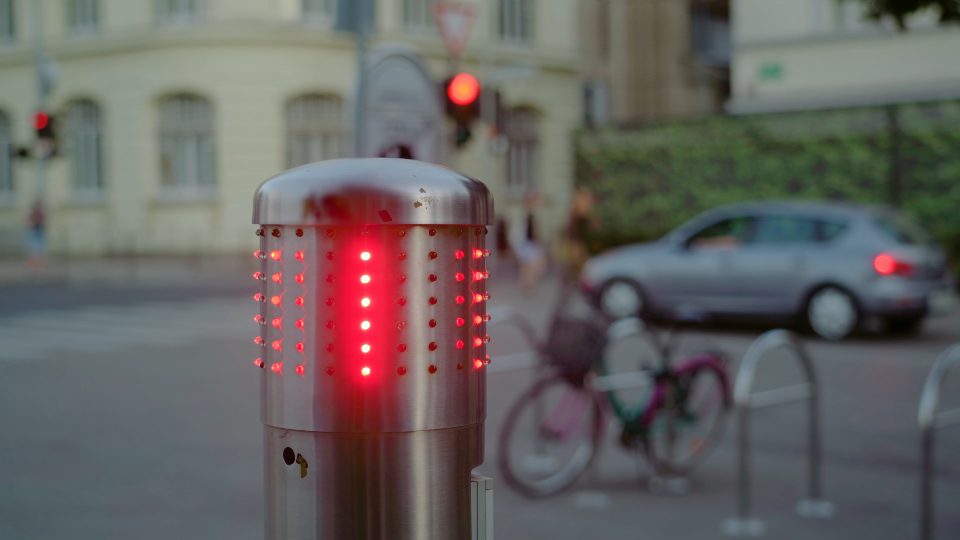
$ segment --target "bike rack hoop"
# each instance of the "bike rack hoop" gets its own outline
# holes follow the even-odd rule
[[[939,412],[940,397],[944,380],[953,366],[960,363],[960,342],[951,346],[938,356],[927,376],[921,396],[918,413],[918,422],[921,438],[920,503],[920,540],[929,540],[933,539],[933,486],[934,452],[934,433],[938,430],[960,425],[960,408]]]

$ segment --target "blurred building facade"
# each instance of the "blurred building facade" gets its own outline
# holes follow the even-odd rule
[[[728,109],[734,113],[770,112],[955,99],[960,97],[960,76],[956,56],[960,48],[960,27],[939,25],[934,12],[919,12],[909,19],[907,32],[898,32],[891,21],[869,21],[864,14],[864,3],[857,1],[819,0],[733,0],[733,96]]]
[[[657,121],[697,116],[719,112],[729,97],[730,31],[729,24],[729,0],[582,0],[580,4],[580,19],[583,36],[586,124],[632,126]]]
[[[43,49],[56,65],[57,79],[47,107],[57,120],[59,154],[50,160],[45,194],[51,250],[75,255],[224,253],[246,249],[254,244],[250,217],[253,192],[262,180],[288,167],[322,159],[348,156],[357,60],[353,36],[333,30],[337,0],[0,0],[0,148],[30,148],[35,140],[31,118],[37,106],[33,4],[41,6]],[[503,95],[505,135],[512,145],[490,144],[491,134],[478,122],[471,142],[461,150],[446,148],[446,163],[488,182],[503,214],[522,207],[525,194],[536,189],[544,201],[538,225],[546,235],[562,226],[572,183],[571,134],[582,121],[577,0],[474,0],[478,17],[460,67],[478,73],[482,84],[496,85]],[[435,27],[429,0],[377,0],[373,41],[407,44],[423,56],[434,78],[442,80],[450,68],[441,36]],[[35,160],[2,151],[0,175],[0,250],[18,247],[28,211],[38,192]]]

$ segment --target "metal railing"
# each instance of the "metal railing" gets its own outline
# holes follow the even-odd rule
[[[918,415],[918,421],[921,437],[920,504],[920,540],[929,540],[933,539],[933,500],[934,436],[936,430],[960,425],[960,408],[943,411],[938,411],[942,384],[951,367],[960,362],[960,342],[946,349],[936,360],[927,377],[920,400]]]
[[[794,334],[785,330],[779,329],[766,332],[754,341],[744,356],[737,373],[734,389],[734,405],[738,427],[738,498],[737,515],[723,523],[723,532],[730,536],[761,536],[764,531],[763,522],[752,515],[751,458],[749,422],[752,410],[806,400],[808,408],[808,461],[807,496],[798,503],[796,511],[800,516],[825,518],[832,517],[835,511],[834,505],[821,497],[821,447],[819,421],[819,396],[817,379],[813,364],[799,340]],[[786,349],[792,352],[799,362],[806,381],[795,385],[757,392],[752,392],[758,365],[773,352],[780,349]]]

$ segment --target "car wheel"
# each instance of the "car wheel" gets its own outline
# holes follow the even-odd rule
[[[618,319],[635,316],[639,316],[643,313],[645,304],[643,296],[637,285],[626,280],[618,279],[609,282],[602,288],[599,298],[599,306],[603,313],[613,319]]]
[[[859,320],[859,313],[853,297],[848,293],[836,287],[826,287],[815,292],[808,301],[806,312],[808,324],[813,331],[822,338],[830,340],[840,340],[848,336],[857,328]]]

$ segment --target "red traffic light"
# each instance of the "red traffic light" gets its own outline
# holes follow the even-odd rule
[[[478,98],[480,91],[480,85],[476,78],[472,75],[465,72],[461,72],[453,77],[450,81],[447,87],[447,96],[450,101],[456,105],[461,106],[467,106],[473,104]]]
[[[42,111],[37,111],[34,116],[34,126],[37,131],[45,129],[49,124],[50,117],[47,113]]]

